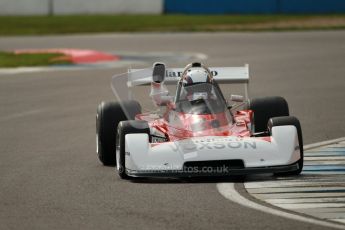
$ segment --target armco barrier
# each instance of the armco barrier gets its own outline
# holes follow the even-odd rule
[[[345,13],[345,0],[165,0],[165,13],[173,13],[196,14],[232,14],[249,13],[253,14],[280,13]]]

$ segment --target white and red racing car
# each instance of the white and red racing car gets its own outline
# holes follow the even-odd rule
[[[303,144],[301,127],[297,118],[289,115],[288,105],[285,99],[281,97],[268,97],[248,99],[249,70],[247,65],[243,67],[215,67],[210,69],[199,63],[193,63],[184,68],[167,69],[163,63],[155,63],[153,68],[141,69],[130,69],[128,73],[112,77],[112,89],[117,98],[117,102],[103,102],[98,106],[96,123],[97,129],[97,151],[100,161],[105,165],[116,165],[120,178],[143,177],[168,177],[221,176],[258,173],[274,173],[280,175],[297,175],[301,173],[303,165]],[[220,84],[245,84],[245,96],[231,95],[230,100],[226,100],[221,90]],[[153,101],[147,100],[141,104],[135,99],[144,97],[148,93]],[[142,112],[148,101],[155,106],[155,110],[150,109],[146,112]],[[175,85],[174,94],[169,94],[168,85]],[[139,93],[133,93],[133,88],[139,88]]]

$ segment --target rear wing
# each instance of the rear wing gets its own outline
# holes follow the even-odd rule
[[[212,74],[214,79],[219,83],[225,84],[238,83],[244,83],[249,84],[249,66],[247,63],[245,66],[239,67],[213,67],[209,68]],[[132,87],[142,85],[149,85],[152,81],[152,67],[147,69],[129,69],[128,72],[128,84],[127,82],[128,87]],[[170,84],[176,84],[180,78],[184,69],[182,68],[167,68],[166,73],[165,84],[169,85]]]

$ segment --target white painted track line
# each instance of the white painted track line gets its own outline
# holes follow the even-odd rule
[[[337,197],[343,197],[344,195],[344,193],[335,192],[323,193],[305,193],[301,192],[303,193],[286,193],[268,194],[251,194],[252,196],[258,198],[256,199],[264,200],[272,198],[282,199],[286,198],[318,198]]]
[[[294,198],[276,199],[266,199],[267,202],[274,204],[289,204],[294,203],[292,204],[305,203],[315,203],[334,202],[345,202],[345,197],[335,197],[331,198],[327,197],[328,198]]]
[[[335,143],[345,142],[343,141],[345,141],[345,137],[340,138],[336,139],[320,142],[316,143],[303,146],[305,151],[308,150],[320,147],[327,145],[331,145]],[[344,144],[340,144],[343,146],[345,146]]]
[[[330,219],[333,221],[339,222],[345,224],[345,219]]]
[[[345,138],[340,138],[334,140],[317,143],[305,146],[305,165],[301,176],[288,178],[281,177],[277,178],[264,176],[251,178],[251,181],[245,182],[244,185],[248,193],[252,196],[271,205],[267,206],[249,200],[237,192],[233,183],[223,183],[217,184],[217,189],[223,196],[232,201],[248,207],[275,215],[282,216],[288,218],[316,224],[327,227],[332,227],[341,229],[345,229]],[[292,211],[297,214],[293,214],[280,210],[285,209]],[[271,206],[275,206],[281,209],[276,209]],[[297,213],[305,214],[302,216]],[[305,215],[311,216],[310,218]],[[313,219],[318,218],[319,220]]]
[[[339,229],[344,229],[344,226],[333,223],[331,223],[324,221],[306,217],[305,216],[301,216],[297,214],[288,213],[277,209],[272,208],[259,204],[247,199],[237,192],[235,188],[233,183],[218,183],[217,186],[218,191],[226,198],[234,202],[247,207],[253,209],[264,212],[270,214],[282,217],[314,224],[321,225],[319,226],[331,227]]]

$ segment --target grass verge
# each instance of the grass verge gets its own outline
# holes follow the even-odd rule
[[[201,31],[247,31],[306,30],[345,29],[345,14],[339,14],[337,15],[86,15],[64,16],[0,16],[0,35],[25,35],[58,34],[90,33],[111,32],[152,32]]]
[[[69,64],[69,62],[65,60],[60,60],[65,56],[62,54],[57,53],[41,54],[16,54],[9,52],[0,52],[0,68],[22,67],[45,66],[55,65],[60,64]]]

